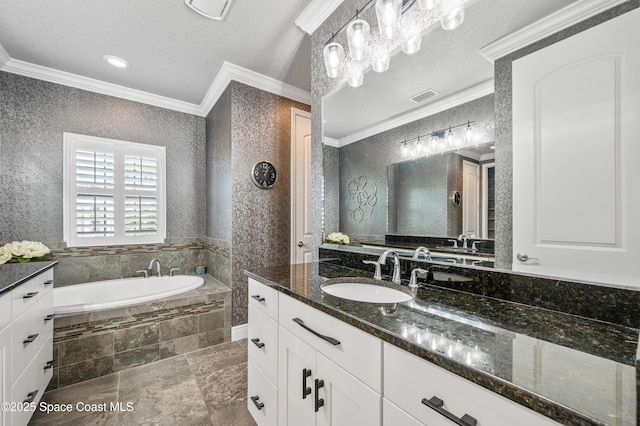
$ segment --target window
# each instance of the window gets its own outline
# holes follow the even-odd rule
[[[149,145],[68,133],[64,133],[64,238],[69,246],[119,245],[163,242],[166,235],[165,190],[165,148]]]

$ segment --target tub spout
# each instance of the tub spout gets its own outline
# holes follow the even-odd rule
[[[153,270],[154,262],[156,265],[156,276],[158,277],[162,277],[161,267],[160,262],[158,259],[152,259],[148,267],[148,268],[153,274]]]

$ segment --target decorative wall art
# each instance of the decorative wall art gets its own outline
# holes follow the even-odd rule
[[[347,205],[352,219],[357,222],[361,222],[371,216],[373,212],[373,208],[377,202],[377,186],[372,182],[368,181],[366,176],[363,175],[349,182],[348,186]]]

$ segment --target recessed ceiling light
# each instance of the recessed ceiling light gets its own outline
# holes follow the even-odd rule
[[[106,62],[115,67],[120,68],[125,68],[129,67],[129,63],[125,60],[119,57],[111,55],[107,55],[103,56],[103,58]]]

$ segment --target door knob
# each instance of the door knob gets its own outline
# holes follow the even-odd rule
[[[516,256],[517,260],[522,261],[520,262],[525,262],[529,260],[540,260],[537,258],[533,258],[529,257],[526,253],[518,253]]]
[[[305,244],[301,241],[300,241],[297,243],[298,247],[303,247]]]

